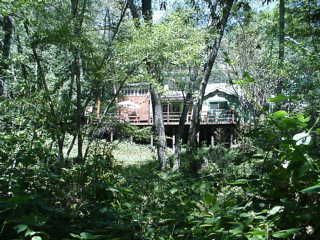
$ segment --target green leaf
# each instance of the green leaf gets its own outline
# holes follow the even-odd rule
[[[118,193],[120,191],[117,189],[112,187],[109,187],[105,189],[114,193]]]
[[[33,236],[38,233],[40,232],[36,232],[30,229],[28,229],[25,233],[25,237],[29,236]]]
[[[28,226],[23,224],[21,224],[14,227],[14,228],[17,232],[18,234],[28,229]]]
[[[103,237],[103,235],[94,235],[90,233],[84,232],[80,233],[80,235],[71,233],[70,232],[70,236],[71,236],[78,239],[85,240],[92,240],[97,239],[101,237]]]
[[[238,216],[246,218],[251,217],[252,217],[252,215],[248,213],[242,213]]]
[[[247,179],[238,179],[235,181],[230,183],[230,184],[235,185],[239,185],[248,184],[249,180]]]
[[[178,190],[179,189],[173,188],[168,191],[172,194],[175,194]]]
[[[248,233],[251,235],[256,236],[258,235],[261,236],[265,236],[267,234],[266,231],[253,231]]]
[[[207,205],[214,205],[214,204],[216,201],[216,196],[213,194],[209,193],[205,193],[204,196],[204,203]]]
[[[288,113],[286,111],[280,110],[276,112],[275,111],[272,115],[271,113],[271,117],[278,119],[284,118],[284,117],[288,116]]]
[[[268,99],[269,102],[273,102],[277,103],[278,102],[282,102],[288,99],[289,98],[283,95],[278,95],[280,96],[273,97]]]
[[[235,81],[234,84],[244,85],[248,84],[256,82],[255,81],[255,79],[249,74],[251,73],[245,72],[243,74],[243,79],[238,81]]]
[[[285,230],[278,231],[273,233],[272,236],[276,238],[287,238],[292,235],[298,232],[299,232],[300,229],[298,228],[294,228]]]
[[[320,191],[320,184],[318,184],[304,189],[302,190],[301,191],[301,192],[306,193],[319,193]]]
[[[269,216],[277,214],[277,213],[282,211],[284,208],[283,206],[276,206],[274,207],[270,210],[268,214]]]
[[[103,236],[101,235],[94,235],[90,233],[85,232],[81,232],[83,233],[80,233],[81,239],[88,240],[98,239],[99,238]]]
[[[38,236],[34,236],[30,239],[33,240],[42,240],[42,237]]]
[[[311,118],[309,117],[304,117],[304,115],[300,113],[297,115],[297,119],[301,122],[305,123],[310,121]]]
[[[82,239],[81,236],[73,233],[70,233],[70,237],[71,236],[77,239]]]
[[[269,102],[273,102],[275,103],[282,102],[288,100],[296,100],[299,98],[296,96],[292,96],[278,95],[279,96],[272,97],[268,99]]]

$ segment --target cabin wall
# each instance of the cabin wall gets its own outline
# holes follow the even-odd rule
[[[146,95],[142,96],[124,96],[121,100],[121,101],[125,101],[129,100],[133,102],[139,106],[139,107],[134,108],[126,107],[121,107],[119,110],[120,116],[124,118],[125,119],[129,118],[129,119],[134,121],[135,120],[144,121],[148,122],[150,118],[150,113],[151,115],[150,108],[151,104],[150,103],[150,97],[149,95]],[[133,118],[137,117],[137,119]]]

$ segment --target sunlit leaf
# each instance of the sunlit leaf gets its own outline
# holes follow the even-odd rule
[[[288,114],[286,111],[280,110],[270,115],[274,118],[279,119],[280,119],[285,117],[289,115]]]
[[[268,99],[269,102],[282,102],[288,99],[288,97],[283,95],[278,95],[280,96],[273,97]]]
[[[230,184],[235,185],[241,185],[246,184],[250,181],[246,179],[238,179],[235,181],[230,183]]]
[[[97,239],[103,236],[101,235],[94,235],[90,233],[85,232],[81,232],[83,233],[80,233],[81,239],[90,240]]]
[[[282,206],[276,206],[274,207],[270,210],[268,214],[269,216],[274,215],[282,211],[283,211],[284,207]]]
[[[306,193],[319,193],[320,191],[320,184],[318,184],[304,189],[302,190],[301,191],[301,192]]]
[[[296,141],[296,145],[309,145],[309,144],[311,141],[311,137],[309,133],[305,132],[301,132],[301,133],[296,134],[293,136],[293,140]]]
[[[252,83],[256,82],[255,81],[255,79],[249,74],[251,73],[245,72],[243,74],[243,79],[238,81],[235,81],[234,84],[245,85]]]
[[[300,229],[298,228],[293,228],[291,229],[284,230],[278,231],[273,233],[272,236],[276,238],[287,238],[292,235],[299,232]]]
[[[264,236],[268,233],[265,231],[253,231],[248,233],[251,235],[256,236],[258,235],[261,236]]]
[[[28,226],[24,224],[21,224],[14,227],[14,228],[17,232],[18,234],[28,229]]]
[[[301,122],[305,123],[310,121],[311,118],[309,117],[304,117],[304,115],[302,114],[298,114],[297,117],[297,119]]]
[[[170,193],[173,194],[174,194],[179,190],[175,188],[171,188],[173,189],[170,189]]]
[[[38,236],[34,236],[30,239],[33,240],[42,240],[42,237]]]

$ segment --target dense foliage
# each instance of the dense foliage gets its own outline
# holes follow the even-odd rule
[[[172,239],[209,240],[320,239],[320,106],[319,1],[286,0],[285,43],[278,46],[278,6],[274,3],[266,10],[258,12],[257,2],[252,9],[247,1],[233,1],[230,20],[225,22],[225,38],[218,28],[223,23],[216,20],[225,12],[217,6],[231,1],[194,1],[159,1],[160,5],[152,7],[159,14],[166,9],[166,16],[152,23],[144,12],[146,1],[113,1],[6,0],[0,2],[0,175],[0,239],[8,240],[91,239],[147,239],[168,240]],[[115,102],[121,95],[121,88],[128,83],[149,82],[162,94],[165,81],[175,79],[174,85],[193,94],[194,99],[200,96],[200,78],[212,47],[221,48],[213,72],[223,65],[224,71],[220,71],[239,93],[241,122],[239,128],[238,144],[229,148],[219,145],[208,147],[182,146],[180,169],[161,171],[152,149],[145,145],[151,132],[148,128],[140,129],[118,120],[112,116],[116,111]],[[186,68],[199,74],[187,91],[189,77],[182,76]],[[112,137],[120,141],[131,139],[144,145],[109,143]],[[134,164],[128,163],[135,150],[138,157]],[[278,51],[283,46],[285,51],[283,57],[278,57]],[[118,153],[127,152],[120,162]],[[217,40],[220,35],[221,44],[212,44]],[[174,155],[168,158],[172,163],[176,159]],[[141,11],[144,19],[137,20]],[[174,75],[174,70],[179,70],[179,76]],[[139,162],[144,156],[147,161]]]

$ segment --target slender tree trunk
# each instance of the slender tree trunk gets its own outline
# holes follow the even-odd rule
[[[161,99],[160,95],[154,86],[151,86],[150,90],[151,94],[151,99],[153,111],[153,121],[155,132],[157,135],[157,142],[156,146],[157,146],[158,159],[160,163],[162,171],[169,168],[169,163],[165,152],[166,148],[166,144],[165,129],[164,125],[162,108]],[[146,23],[152,25],[152,0],[142,0],[142,15]],[[136,27],[140,27],[139,18],[140,17],[136,6],[135,5],[133,0],[128,0],[128,5]],[[156,64],[147,61],[146,63],[149,74],[153,76],[158,79],[157,68]]]
[[[42,63],[37,51],[36,45],[31,45],[33,56],[37,66],[38,74],[37,79],[38,89],[40,90],[44,90],[46,94],[46,100],[48,103],[50,111],[50,113],[55,120],[57,120],[53,123],[58,124],[57,127],[60,127],[62,123],[58,118],[51,97],[48,85],[46,80],[46,76],[43,68]],[[55,137],[58,144],[58,160],[62,163],[64,163],[64,159],[63,148],[64,144],[65,132],[61,133],[58,131],[56,131],[53,133]],[[29,24],[27,20],[24,23],[24,27],[28,37],[30,38]]]
[[[82,102],[81,77],[81,62],[80,58],[79,53],[75,53],[74,66],[74,70],[76,86],[76,125],[78,140],[77,142],[78,146],[78,153],[77,158],[79,162],[82,162],[83,158],[83,145],[82,126],[82,116],[83,116],[82,112],[83,112],[82,106]]]
[[[166,154],[166,140],[164,124],[163,120],[163,116],[161,100],[160,94],[158,92],[152,85],[150,89],[152,103],[153,111],[153,122],[156,134],[157,134],[156,144],[157,148],[158,159],[160,163],[161,169],[161,170],[165,170],[169,168],[169,165],[168,160]]]
[[[18,53],[22,55],[23,53],[23,49],[21,43],[19,34],[16,34],[17,43],[17,47]],[[22,63],[21,62],[22,75],[26,82],[28,81],[27,74],[26,65]]]
[[[73,57],[72,78],[74,78],[76,86],[76,134],[78,139],[77,143],[78,145],[78,149],[77,160],[82,163],[83,159],[83,143],[82,128],[82,124],[83,112],[84,110],[82,106],[82,92],[81,83],[82,73],[81,75],[82,70],[82,66],[81,51],[77,45],[73,50]],[[77,0],[71,0],[71,11],[73,19],[74,29],[74,33],[77,38],[81,37],[82,31],[82,25],[87,2],[86,0],[81,1]],[[80,9],[81,5],[80,2],[82,2],[82,8]]]
[[[284,59],[284,46],[285,30],[284,32],[285,26],[285,0],[280,0],[279,5],[279,64],[282,66]]]
[[[211,74],[211,71],[215,62],[224,32],[233,4],[235,0],[227,0],[222,10],[222,15],[220,20],[215,24],[218,34],[218,36],[214,39],[213,43],[210,48],[211,50],[209,54],[203,76],[201,82],[200,87],[199,94],[195,100],[193,106],[191,123],[189,131],[189,135],[188,144],[191,146],[197,146],[196,136],[198,131],[200,120],[200,114],[202,107],[203,102],[206,88]]]
[[[182,113],[181,114],[177,131],[176,138],[176,142],[174,156],[173,170],[177,170],[180,169],[181,163],[181,151],[183,139],[183,135],[185,128],[185,123],[187,119],[189,107],[189,104],[192,98],[192,94],[188,92],[184,100]]]
[[[9,67],[8,62],[10,55],[12,38],[13,36],[13,32],[14,26],[12,17],[7,15],[3,17],[3,21],[2,26],[4,33],[3,43],[2,52],[2,59],[0,63],[0,96],[4,95],[5,91],[5,84],[7,76],[6,71]]]
[[[153,122],[154,126],[157,136],[157,142],[156,146],[157,146],[158,159],[160,163],[162,171],[163,170],[169,169],[169,165],[165,150],[166,150],[166,142],[165,129],[164,125],[162,108],[161,99],[160,95],[154,86],[151,86],[150,90],[151,94],[151,99],[153,110]],[[152,0],[142,0],[142,15],[146,23],[152,25]],[[160,83],[159,75],[156,63],[146,62],[149,74],[153,75]],[[136,7],[134,5],[131,0],[129,0],[128,4],[132,15],[136,22],[138,16],[136,11]],[[140,25],[136,23],[136,27]]]
[[[283,67],[284,57],[284,50],[285,32],[285,0],[280,0],[279,3],[279,33],[278,31],[279,37],[279,68],[281,68]],[[282,94],[284,84],[282,79],[280,79],[276,87],[276,94],[278,95]],[[281,104],[277,104],[277,108],[281,109]]]

